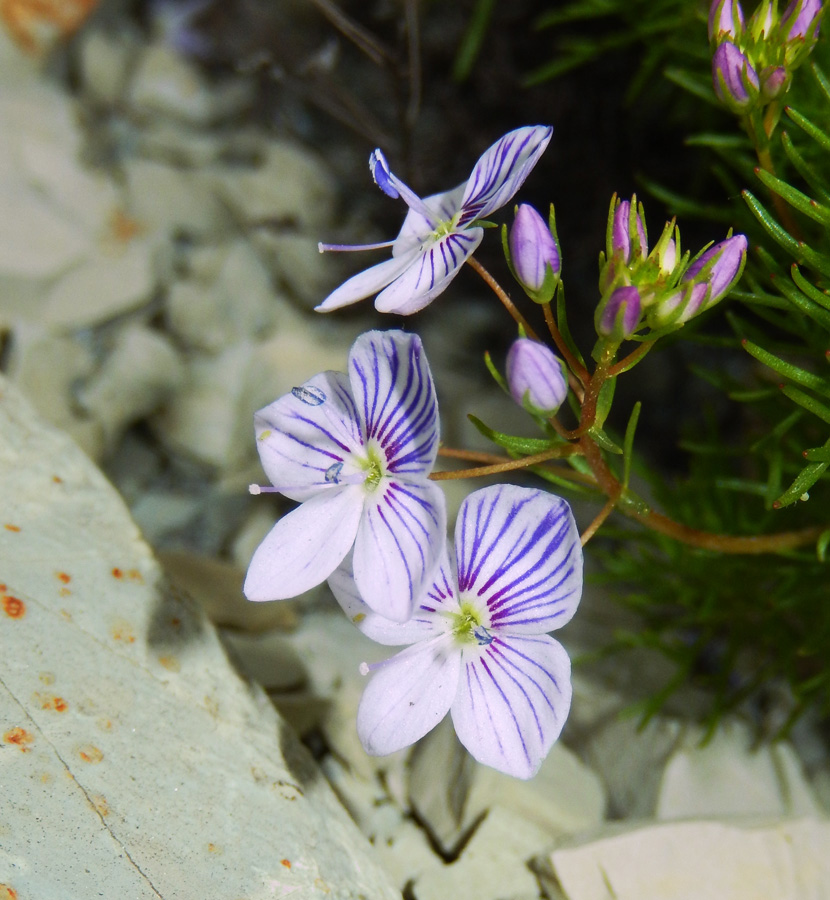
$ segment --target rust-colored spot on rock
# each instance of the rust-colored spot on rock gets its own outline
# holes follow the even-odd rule
[[[95,746],[90,744],[86,744],[78,749],[78,754],[83,761],[92,764],[98,764],[103,760],[104,756],[103,752]]]
[[[68,584],[71,580],[71,576],[64,572],[57,572],[56,577],[64,584]]]
[[[119,567],[114,567],[111,571],[112,576],[117,579],[121,579],[125,576],[123,572]]]
[[[287,859],[281,859],[281,864],[285,867],[290,869],[291,867],[291,862]]]
[[[175,656],[163,656],[159,658],[159,663],[166,669],[172,672],[180,672],[181,666],[178,660]]]
[[[11,532],[18,533],[22,530],[20,527],[14,524],[6,523],[4,526],[6,530]]]
[[[57,484],[61,484],[63,483],[63,479],[59,476],[57,475],[53,475],[52,477],[52,481]]]
[[[132,627],[127,621],[119,620],[113,624],[110,633],[113,639],[117,641],[131,644],[135,642],[136,638]]]
[[[144,230],[142,223],[126,214],[122,209],[116,208],[110,216],[109,225],[110,234],[115,241],[121,244],[127,244]]]
[[[222,854],[222,849],[218,846],[212,842],[208,844],[208,849],[209,853],[216,854]]]
[[[71,595],[72,591],[69,588],[65,587],[61,587],[59,590],[59,596],[64,597]]]
[[[65,712],[69,707],[68,702],[62,697],[35,692],[33,696],[34,702],[40,704],[41,709],[46,710],[52,710],[58,712]]]
[[[127,571],[127,575],[131,580],[143,583],[144,579],[142,573],[137,569],[131,569]]]
[[[20,619],[24,617],[26,612],[26,606],[24,602],[18,598],[10,595],[3,595],[2,600],[2,606],[5,613],[9,618],[16,619]]]
[[[92,803],[97,812],[103,817],[107,816],[109,813],[109,808],[107,799],[102,795],[95,795],[91,797]]]
[[[4,884],[0,884],[0,900],[18,900],[18,894],[13,888],[8,885]]]
[[[111,731],[113,725],[112,721],[108,718],[104,717],[99,717],[96,722],[97,727],[103,731]]]
[[[14,727],[3,734],[3,742],[7,744],[13,744],[18,746],[23,753],[30,749],[28,745],[34,743],[34,736],[26,730],[20,727]]]

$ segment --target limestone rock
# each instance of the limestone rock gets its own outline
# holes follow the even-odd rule
[[[0,495],[3,499],[0,532],[0,648],[4,661],[0,691],[0,753],[3,763],[3,808],[11,817],[0,830],[0,883],[20,897],[90,897],[105,886],[109,896],[136,898],[330,896],[351,900],[399,897],[314,765],[259,691],[243,683],[228,665],[215,633],[196,607],[175,594],[161,581],[159,568],[111,486],[66,437],[41,423],[7,382],[0,383]]]
[[[778,816],[820,815],[820,809],[808,785],[792,746],[788,744],[764,745],[752,750],[753,736],[749,728],[738,720],[725,720],[706,745],[700,746],[699,730],[690,730],[668,761],[663,774],[656,806],[656,817],[662,819],[763,815]]]
[[[807,818],[762,824],[729,824],[717,821],[692,821],[620,827],[603,835],[571,841],[553,851],[549,859],[566,900],[702,900],[819,900],[828,896],[830,881],[830,821]]]
[[[431,869],[416,880],[413,891],[417,900],[517,900],[538,897],[537,881],[525,863],[550,840],[548,835],[513,812],[495,805],[475,832],[459,858],[452,864],[439,869]]]

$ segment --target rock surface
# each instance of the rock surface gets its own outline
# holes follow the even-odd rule
[[[228,665],[214,630],[191,602],[164,584],[157,564],[112,487],[68,438],[38,421],[31,409],[6,382],[0,382],[0,651],[3,661],[0,689],[0,884],[11,897],[79,897],[96,896],[105,884],[108,896],[132,898],[262,898],[280,896],[390,899],[399,896],[370,856],[370,849],[335,798],[316,767],[258,689],[245,684]]]

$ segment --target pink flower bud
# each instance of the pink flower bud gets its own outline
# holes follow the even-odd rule
[[[538,302],[548,302],[553,295],[561,268],[561,260],[558,246],[549,226],[535,209],[527,204],[522,204],[517,207],[515,218],[509,234],[510,261],[516,278],[532,298]]]
[[[736,0],[713,0],[710,9],[708,24],[708,32],[710,41],[718,39],[722,36],[731,38],[736,36],[744,24],[744,14],[740,2]]]
[[[758,75],[744,54],[733,44],[727,41],[719,44],[713,56],[713,82],[715,93],[722,102],[735,112],[742,112],[748,108],[756,98],[759,85]]]
[[[517,404],[545,416],[553,416],[567,397],[567,383],[561,361],[546,345],[528,338],[520,338],[513,343],[507,355],[506,368],[506,377],[510,393]]]
[[[624,286],[615,289],[604,305],[599,308],[596,323],[597,332],[602,336],[620,340],[628,339],[639,325],[642,308],[640,293],[635,286]]]
[[[765,101],[771,101],[775,99],[787,89],[789,79],[787,71],[782,65],[777,67],[768,67],[762,71],[760,76],[761,90],[762,95]]]
[[[706,302],[707,307],[713,305],[723,298],[730,291],[741,275],[745,263],[748,244],[746,236],[742,234],[736,234],[708,249],[695,261],[683,275],[682,282],[698,281],[698,275],[707,265],[712,264],[705,281],[709,288],[709,295]]]
[[[792,0],[781,18],[782,28],[786,30],[786,40],[803,39],[812,39],[817,36],[819,28],[818,17],[822,7],[822,0]]]
[[[631,221],[631,202],[636,205],[636,196],[630,201],[624,200],[619,203],[613,215],[610,255],[619,255],[625,263],[631,262],[632,241],[638,245],[639,256],[644,260],[647,254],[647,241],[645,229],[640,213],[635,213],[635,220],[633,228]]]

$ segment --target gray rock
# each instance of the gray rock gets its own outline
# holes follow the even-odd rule
[[[165,586],[156,563],[111,486],[67,437],[41,423],[6,381],[0,382],[0,494],[3,498],[1,535],[0,652],[4,661],[0,689],[0,752],[3,762],[3,801],[11,825],[0,830],[0,883],[20,897],[81,897],[107,890],[107,896],[137,898],[255,897],[326,894],[346,900],[399,898],[318,770],[259,690],[244,684],[229,666],[214,631],[196,607]]]

